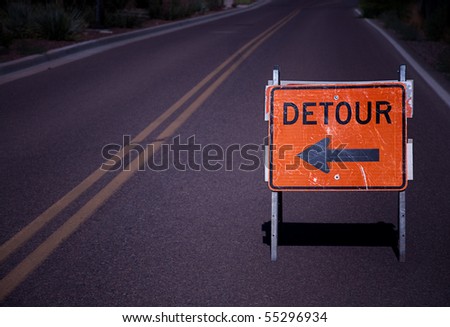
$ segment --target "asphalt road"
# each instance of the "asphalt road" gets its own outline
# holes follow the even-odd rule
[[[275,0],[259,9],[124,46],[5,84],[0,86],[0,195],[1,293],[3,306],[448,306],[450,302],[450,203],[447,190],[450,182],[447,166],[449,161],[450,110],[411,66],[406,76],[415,81],[414,118],[408,121],[408,136],[414,139],[414,178],[407,190],[407,236],[406,263],[397,262],[393,237],[397,222],[397,192],[291,192],[284,196],[284,236],[280,241],[278,262],[271,262],[268,242],[271,194],[264,180],[263,164],[250,171],[239,170],[239,164],[250,162],[236,153],[220,162],[217,171],[200,170],[173,165],[162,171],[133,167],[123,173],[121,169],[97,173],[103,162],[102,149],[107,144],[121,144],[127,134],[135,145],[132,156],[147,155],[144,145],[153,144],[158,152],[148,160],[161,163],[161,154],[177,135],[183,144],[193,135],[197,144],[211,148],[262,144],[268,126],[264,119],[264,88],[275,64],[280,65],[282,79],[332,81],[398,79],[398,66],[405,61],[382,36],[355,14],[356,1],[310,1]],[[182,154],[179,164],[203,160],[198,151],[191,160]],[[252,155],[261,163],[264,153],[255,150]],[[192,97],[184,96],[195,86]]]

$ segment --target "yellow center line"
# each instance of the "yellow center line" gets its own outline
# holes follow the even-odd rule
[[[51,206],[7,241],[0,246],[0,264],[5,260],[21,246],[30,239],[62,211],[75,201],[95,183],[101,179],[105,175],[108,170],[99,168]],[[289,16],[275,24],[243,46],[209,74],[182,97],[151,123],[134,138],[130,143],[139,143],[143,141],[202,88],[226,67],[249,48],[289,18]],[[120,161],[129,151],[133,147],[127,146],[120,151],[116,156],[117,161]],[[107,166],[111,167],[114,165],[107,165],[103,164],[101,168]]]
[[[62,225],[0,281],[0,301],[2,301],[18,286],[66,239],[76,231],[78,227],[90,217],[127,181],[160,149],[163,141],[155,141],[146,147],[142,153],[136,158],[122,171]],[[216,80],[164,130],[158,135],[157,140],[163,140],[173,135],[186,121],[233,72],[266,40],[298,14],[299,9],[284,18],[248,43],[199,83],[181,99],[160,116],[162,122],[178,109],[173,108],[180,106],[196,93],[191,91],[201,88],[227,65],[238,57],[240,57]],[[55,215],[62,210],[63,206],[68,204],[58,202],[40,216],[48,212],[47,216],[36,222],[37,219],[13,237],[32,237],[24,234],[35,233],[47,223],[51,214]],[[83,192],[83,187],[92,185],[96,178],[100,178],[105,171],[97,170],[67,195],[63,198],[74,198],[74,194]],[[140,142],[158,126],[153,121],[147,128],[134,138],[132,142]],[[16,248],[26,241],[22,239],[16,239]],[[9,242],[2,245],[2,254],[7,256],[11,253],[3,253],[5,244]],[[9,252],[13,246],[9,244]],[[31,229],[23,233],[26,228]],[[150,128],[153,123],[154,127]],[[187,98],[182,102],[183,98]]]

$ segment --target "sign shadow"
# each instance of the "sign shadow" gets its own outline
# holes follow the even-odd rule
[[[383,223],[385,222],[371,223],[294,223],[279,222],[278,227],[278,246],[351,246],[374,247],[391,247],[398,258],[398,232],[393,224]],[[262,224],[262,229],[265,234],[263,237],[263,243],[270,246],[271,242],[271,222],[269,221]]]

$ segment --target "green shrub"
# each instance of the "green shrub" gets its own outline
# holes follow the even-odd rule
[[[178,0],[172,0],[165,3],[167,4],[163,6],[163,18],[167,20],[174,20],[182,18],[188,16],[188,9],[186,5],[180,2],[182,1]]]
[[[125,9],[129,2],[129,0],[104,0],[104,6],[106,11],[109,12],[115,12],[120,11]]]
[[[113,13],[109,13],[106,17],[106,25],[110,27],[130,28],[142,26],[142,20],[136,15],[135,14],[124,11],[120,11]]]
[[[42,37],[51,40],[71,40],[79,33],[85,29],[86,23],[81,12],[77,10],[66,11],[61,7],[56,5],[48,4],[48,5],[40,7],[37,12],[34,22],[37,33]]]
[[[82,11],[83,13],[83,17],[88,27],[89,26],[95,27],[96,23],[97,23],[96,20],[97,19],[96,14],[96,9],[94,5],[93,7],[85,6]]]
[[[206,0],[206,4],[208,9],[211,10],[218,10],[222,8],[223,6],[223,0]]]
[[[4,22],[0,21],[0,48],[2,47],[8,49],[11,45],[14,39],[14,38],[13,34],[9,31],[3,23]]]
[[[254,2],[256,1],[254,0],[235,0],[234,3],[235,6],[240,5],[248,5],[253,3]]]
[[[6,19],[6,28],[12,33],[15,38],[25,38],[33,36],[33,19],[35,11],[31,5],[25,3],[19,2],[12,2],[8,4],[6,11],[7,18]]]
[[[189,11],[190,15],[197,13],[204,14],[209,8],[207,7],[207,3],[203,0],[191,0],[189,3]]]
[[[408,24],[400,19],[397,14],[393,11],[389,11],[381,14],[380,17],[386,27],[395,31],[399,34],[402,39],[407,40],[417,40],[419,37],[419,30],[415,26]]]
[[[382,14],[382,13],[387,11],[391,8],[388,0],[361,0],[360,3],[359,3],[363,13],[363,16],[367,18],[375,18]]]
[[[439,54],[437,65],[439,70],[446,73],[450,75],[450,46],[448,46]]]
[[[171,20],[181,19],[192,15],[198,13],[203,13],[214,8],[210,7],[210,3],[218,2],[222,3],[222,0],[148,0],[148,9],[149,17],[152,18]]]
[[[443,40],[450,41],[450,2],[447,0],[382,0],[360,0],[359,3],[365,17],[369,18],[373,18],[392,13],[396,15],[395,19],[402,21],[401,25],[396,21],[390,24],[398,25],[396,29],[407,39],[416,39],[418,34],[418,26],[425,34],[427,39],[436,41]],[[411,8],[419,9],[418,13],[419,19],[416,18],[414,23],[411,19]],[[417,25],[417,27],[410,27],[413,25]]]
[[[426,17],[425,22],[425,32],[428,39],[437,41],[445,38],[446,34],[449,30],[450,26],[449,22],[450,18],[450,4],[446,3],[442,3],[441,5],[434,10],[430,12],[428,17]]]
[[[149,9],[150,3],[155,1],[147,0],[135,0],[135,4],[137,8],[145,9]]]
[[[148,10],[150,19],[151,18],[161,18],[163,13],[163,0],[149,0]]]
[[[398,17],[402,19],[406,19],[409,14],[408,8],[410,4],[411,4],[417,0],[360,0],[359,4],[363,12],[363,16],[367,18],[375,18],[379,16],[383,13],[391,11],[395,12]]]

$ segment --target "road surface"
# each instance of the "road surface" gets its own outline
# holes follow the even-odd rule
[[[414,118],[408,121],[408,136],[414,139],[414,179],[407,189],[407,236],[406,263],[398,262],[395,252],[395,229],[397,225],[397,192],[292,192],[284,195],[284,236],[280,241],[278,261],[271,262],[268,242],[271,194],[264,180],[263,153],[259,148],[268,132],[264,116],[264,89],[275,65],[280,65],[282,79],[326,81],[396,80],[404,59],[381,35],[355,13],[356,1],[313,1],[273,0],[269,4],[248,12],[133,43],[0,85],[0,181],[1,304],[5,306],[448,306],[450,302],[450,203],[448,199],[450,150],[450,109],[416,72],[415,67],[408,67],[407,77],[415,81]],[[199,148],[190,158],[186,151],[170,152],[168,169],[162,165],[168,149],[194,149]],[[124,141],[132,145],[131,156],[119,157],[117,151]],[[247,158],[232,150],[247,145]],[[207,163],[202,151],[216,159]],[[224,157],[215,157],[224,148]]]

